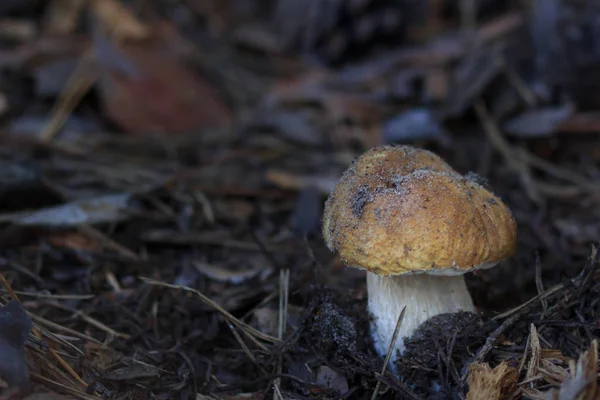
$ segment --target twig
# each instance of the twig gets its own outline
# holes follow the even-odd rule
[[[52,385],[69,392],[74,396],[76,396],[84,400],[97,400],[98,397],[86,394],[86,393],[76,389],[72,388],[33,372],[30,373],[32,378],[42,383]]]
[[[396,326],[390,343],[388,347],[387,353],[384,362],[380,375],[384,376],[387,370],[388,364],[395,347],[399,332],[406,310],[406,306],[404,306],[397,320]],[[378,381],[370,400],[375,400],[378,394],[379,388],[380,390],[381,381]]]
[[[57,362],[76,380],[84,387],[88,386],[87,384],[67,362],[53,349],[49,348],[48,351]],[[5,286],[7,290],[14,299],[20,303],[19,299],[15,292],[13,291],[12,287],[0,271],[0,280]],[[34,325],[32,331],[37,338],[41,340],[42,338],[42,334],[39,328]],[[25,312],[29,315],[27,311]]]
[[[533,167],[538,169],[548,174],[573,184],[583,189],[588,192],[595,193],[600,193],[600,185],[594,183],[585,177],[574,172],[557,166],[549,162],[522,149],[520,149],[518,154],[521,159]]]
[[[538,252],[536,252],[535,269],[535,278],[536,288],[538,292],[538,295],[542,294],[544,291],[543,287],[542,274],[540,257]],[[542,298],[541,302],[543,310],[542,316],[541,318],[543,319],[545,313],[546,313],[548,306],[547,300]]]
[[[55,307],[66,311],[71,312],[85,321],[90,324],[110,335],[114,337],[118,337],[126,340],[131,338],[131,336],[127,334],[120,333],[107,326],[101,322],[85,314],[83,311],[71,308],[56,302],[52,301],[47,303]]]
[[[232,323],[228,322],[227,321],[227,325],[242,348],[244,352],[253,363],[260,369],[263,374],[267,374],[267,372],[261,367],[256,359],[248,347],[239,334],[236,330]]]
[[[566,288],[566,283],[561,283],[554,286],[542,293],[534,297],[522,304],[514,308],[492,318],[492,320],[496,320],[505,318],[517,312],[522,312],[523,309],[531,307],[535,302],[547,299],[558,292]],[[568,284],[578,287],[586,286],[584,282],[589,282],[594,273],[596,265],[600,256],[600,253],[594,248],[586,266],[583,269],[579,276],[573,278],[568,281]]]
[[[214,308],[235,326],[242,330],[246,335],[252,338],[259,338],[271,343],[279,343],[281,340],[259,331],[238,319],[231,314],[214,301],[200,292],[187,286],[170,284],[146,277],[140,277],[141,280],[150,285],[158,286],[190,292],[196,295],[206,304]],[[263,345],[263,350],[267,350]]]
[[[52,111],[52,118],[40,135],[40,140],[44,142],[52,141],[59,131],[71,112],[92,86],[98,77],[98,71],[90,67],[94,57],[93,52],[87,52],[80,61],[74,73],[70,76],[68,81]]]
[[[78,227],[82,233],[86,234],[94,239],[101,241],[106,247],[116,251],[124,257],[135,261],[139,261],[140,259],[138,255],[124,246],[118,243],[101,232],[97,229],[91,226],[83,224]]]
[[[485,344],[479,350],[471,363],[472,364],[482,362],[498,339],[502,333],[516,322],[521,316],[525,311],[521,310],[521,312],[516,313],[507,319],[495,330],[490,334],[486,340]],[[465,382],[468,376],[468,366],[465,366],[461,380]]]
[[[519,173],[523,185],[529,198],[537,204],[541,204],[542,200],[535,186],[535,183],[527,165],[521,158],[515,155],[515,151],[501,134],[500,129],[488,111],[482,100],[478,100],[475,104],[475,110],[482,123],[485,132],[489,140],[499,153],[503,156],[510,168]]]
[[[44,298],[60,300],[86,300],[95,298],[97,296],[92,294],[88,295],[68,294],[56,294],[42,293],[13,290],[13,293],[23,296],[27,297]],[[0,292],[10,293],[8,290],[0,289]]]
[[[278,328],[278,339],[283,341],[283,338],[287,324],[288,301],[289,295],[289,269],[282,269],[280,272],[279,313]],[[274,380],[274,400],[283,399],[280,390],[281,379],[279,377]],[[279,376],[282,372],[282,356],[280,353],[277,368],[277,373]]]
[[[505,331],[530,310],[537,301],[541,301],[547,299],[566,288],[568,284],[562,283],[555,286],[527,301],[519,306],[493,318],[492,320],[502,319],[508,317],[500,326],[489,335],[485,343],[477,353],[472,362],[482,362],[500,336]],[[591,280],[597,264],[600,253],[594,248],[591,256],[586,265],[578,277],[572,279],[567,283],[577,288],[579,294]],[[463,382],[467,377],[468,371],[466,369],[462,376]]]
[[[101,344],[101,342],[94,338],[84,334],[76,331],[70,328],[62,326],[58,324],[36,315],[28,311],[26,311],[29,317],[33,320],[38,324],[47,326],[57,330],[62,331],[71,335],[79,338],[84,339],[97,344]]]
[[[507,63],[506,58],[502,56],[498,59],[505,75],[509,82],[527,105],[532,108],[537,105],[537,99],[535,93],[529,88],[525,82],[517,72]]]

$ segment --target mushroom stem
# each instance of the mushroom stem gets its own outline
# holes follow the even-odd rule
[[[475,312],[475,308],[462,275],[445,276],[421,274],[388,276],[381,276],[367,271],[368,307],[373,319],[371,325],[371,332],[375,348],[378,353],[382,357],[386,355],[402,308],[406,305],[406,311],[390,361],[393,366],[398,354],[404,352],[404,338],[410,337],[421,324],[430,318],[439,314],[463,311]]]

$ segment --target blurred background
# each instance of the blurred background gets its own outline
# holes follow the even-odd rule
[[[375,145],[402,143],[432,149],[463,174],[475,174],[508,204],[520,224],[517,255],[496,268],[465,277],[476,304],[486,316],[497,315],[582,272],[600,234],[600,3],[588,0],[2,0],[0,10],[0,267],[7,290],[2,304],[22,293],[21,303],[40,330],[28,340],[27,363],[43,388],[67,387],[79,399],[131,395],[182,398],[215,391],[244,392],[272,396],[272,379],[282,379],[283,398],[329,397],[329,389],[355,399],[376,380],[371,375],[361,384],[361,372],[332,375],[341,386],[323,383],[334,372],[317,367],[309,377],[297,371],[314,349],[304,343],[277,376],[264,373],[268,366],[281,368],[283,347],[266,355],[240,347],[233,325],[222,323],[224,311],[275,337],[300,332],[306,318],[312,318],[318,289],[326,288],[337,302],[357,311],[355,322],[364,329],[366,321],[359,308],[366,298],[364,272],[346,268],[324,246],[320,231],[322,204],[351,160]],[[561,337],[550,346],[576,357],[600,326],[600,318],[571,315],[583,339]],[[158,282],[194,288],[220,304],[219,311],[191,293],[160,288]],[[281,288],[286,287],[286,322],[279,320]],[[514,354],[524,351],[525,341],[514,340]]]

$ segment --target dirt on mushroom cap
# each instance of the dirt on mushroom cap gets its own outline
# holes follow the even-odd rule
[[[425,272],[443,274],[460,274],[484,265],[491,265],[513,255],[516,244],[517,232],[516,223],[510,211],[500,199],[478,183],[461,175],[434,153],[409,146],[386,146],[372,149],[360,157],[344,174],[326,203],[323,222],[323,234],[330,249],[336,250],[347,265],[361,267],[381,275],[390,275]]]

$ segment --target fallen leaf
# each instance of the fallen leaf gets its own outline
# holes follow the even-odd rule
[[[510,366],[505,362],[503,362],[493,369],[486,363],[475,363],[469,366],[468,382],[469,390],[467,394],[467,400],[506,400],[516,398],[518,373],[516,369]]]
[[[6,214],[0,215],[0,221],[9,222],[22,226],[38,226],[58,228],[59,227],[72,227],[84,224],[93,224],[120,221],[127,217],[125,211],[129,208],[130,194],[116,194],[78,201],[53,207],[44,208],[39,210],[23,213]]]
[[[0,308],[0,378],[4,381],[11,387],[25,387],[29,382],[29,375],[24,346],[33,327],[33,325],[29,317],[18,301],[12,301]]]
[[[187,65],[177,49],[177,40],[168,28],[158,24],[154,29],[155,33],[150,40],[130,42],[119,42],[111,40],[99,32],[94,35],[94,42],[98,57],[100,72],[98,87],[101,99],[108,117],[125,130],[131,133],[145,134],[152,133],[188,133],[199,128],[222,126],[230,122],[232,115],[215,86]]]

